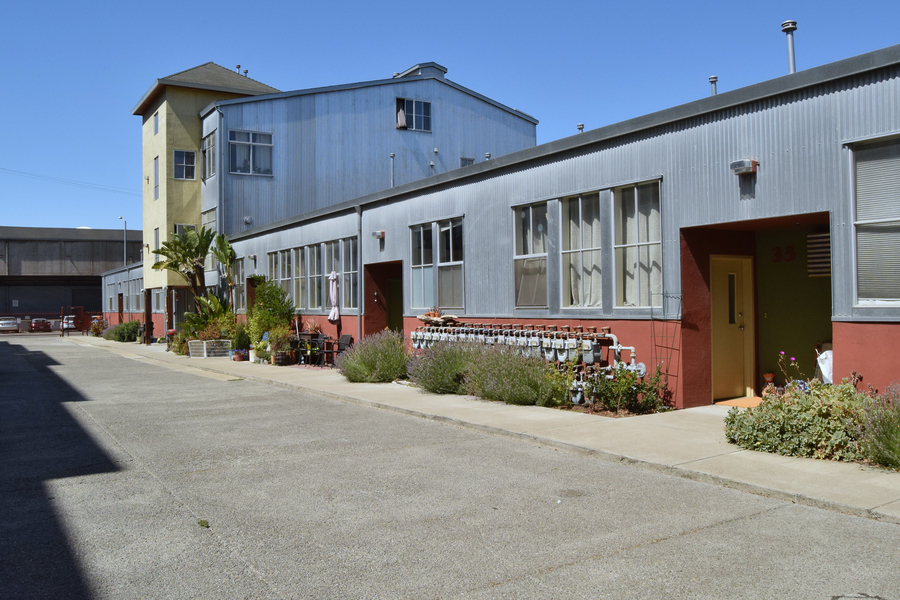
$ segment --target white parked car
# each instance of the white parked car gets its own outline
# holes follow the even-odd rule
[[[61,324],[61,328],[63,331],[68,330],[75,330],[75,316],[73,315],[63,317]]]
[[[18,321],[16,317],[0,317],[0,332],[18,332]]]

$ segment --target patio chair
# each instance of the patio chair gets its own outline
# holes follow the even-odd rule
[[[319,334],[306,342],[305,356],[306,358],[306,364],[313,364],[320,365],[323,363],[325,350],[325,334]]]
[[[327,342],[325,350],[325,362],[334,367],[336,356],[349,348],[352,344],[352,335],[343,335],[337,340],[332,340]]]

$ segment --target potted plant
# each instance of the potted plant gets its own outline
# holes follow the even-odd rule
[[[245,360],[248,357],[246,356],[251,344],[250,338],[243,323],[239,323],[235,331],[234,337],[231,342],[231,349],[233,350],[234,360],[239,361]]]
[[[251,346],[249,353],[251,362],[261,362],[268,359],[269,355],[267,348],[268,346],[268,341],[260,340]]]
[[[274,354],[274,360],[273,364],[280,365],[284,365],[288,364],[287,352],[290,348],[291,333],[290,326],[283,324],[272,328],[269,332],[268,339],[270,351]]]

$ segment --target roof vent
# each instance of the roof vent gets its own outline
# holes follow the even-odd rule
[[[236,70],[239,75],[240,73],[241,65],[239,64],[236,65]]]
[[[711,76],[710,75],[709,80],[711,87],[711,95],[713,96],[717,95],[717,85],[718,77],[716,76]]]
[[[787,40],[788,57],[789,67],[789,74],[792,74],[796,72],[795,56],[794,49],[793,33],[797,28],[797,23],[793,20],[787,20],[782,23],[782,31],[786,34]]]

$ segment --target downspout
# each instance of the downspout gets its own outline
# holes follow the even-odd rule
[[[357,247],[358,249],[358,271],[359,277],[357,305],[358,303],[357,334],[356,340],[358,343],[361,339],[361,323],[363,315],[364,283],[365,278],[364,274],[363,259],[362,219],[362,206],[358,204],[355,208],[358,219],[357,237],[358,241]]]

